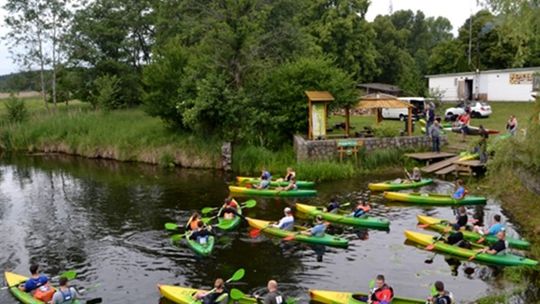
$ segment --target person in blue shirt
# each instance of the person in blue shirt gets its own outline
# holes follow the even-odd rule
[[[78,299],[79,295],[77,291],[74,287],[70,287],[68,284],[68,279],[62,276],[59,280],[59,287],[55,293],[54,293],[51,304],[70,304],[75,303],[76,299]]]
[[[302,234],[308,235],[316,237],[320,237],[324,236],[326,229],[328,224],[324,223],[321,215],[317,215],[315,219],[315,225],[311,228],[306,231],[303,231]]]
[[[264,168],[261,170],[261,174],[260,179],[262,180],[264,179],[270,181],[272,177],[272,176],[269,171],[266,170],[266,168]]]
[[[452,196],[453,199],[460,200],[464,198],[466,194],[466,192],[465,188],[461,179],[457,179],[455,185],[456,189]]]
[[[504,225],[501,222],[501,215],[497,214],[493,216],[494,222],[489,228],[485,228],[478,226],[474,226],[474,231],[482,235],[493,235],[493,236],[497,235],[500,231],[504,231],[505,229]]]
[[[208,241],[208,239],[211,234],[211,226],[207,227],[204,227],[204,225],[202,221],[197,222],[198,229],[190,233],[189,238],[189,239],[197,241],[200,244],[206,244]]]
[[[32,264],[29,269],[31,274],[31,276],[25,283],[20,285],[19,289],[26,292],[32,292],[38,288],[47,285],[48,281],[49,280],[47,276],[40,274],[39,273],[39,266],[36,264]]]
[[[280,229],[285,230],[291,231],[294,230],[294,216],[293,216],[291,208],[287,207],[285,208],[284,209],[284,215],[285,215],[277,224],[273,224],[272,226]]]
[[[260,189],[265,189],[269,188],[270,184],[270,179],[265,175],[261,175],[261,182],[256,187],[256,189],[262,190]]]

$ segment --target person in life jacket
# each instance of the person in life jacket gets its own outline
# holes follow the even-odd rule
[[[269,280],[267,284],[268,293],[264,296],[263,300],[263,304],[282,304],[286,303],[286,297],[279,292],[278,289],[278,285],[276,281],[274,280]]]
[[[210,229],[211,231],[211,226],[207,227],[204,227],[203,221],[199,221],[198,224],[197,230],[194,231],[189,235],[189,239],[197,241],[200,244],[206,244],[208,241],[208,239],[211,234]]]
[[[218,216],[227,219],[233,219],[237,213],[237,211],[239,207],[238,203],[232,198],[231,199],[230,197],[225,199],[224,204],[223,204],[219,213]]]
[[[36,264],[32,264],[29,269],[31,274],[31,277],[25,282],[19,286],[19,289],[26,292],[32,293],[37,289],[40,287],[48,285],[48,277],[39,273],[39,266]]]
[[[76,289],[73,287],[68,286],[68,279],[62,276],[59,280],[59,287],[55,293],[54,293],[51,304],[71,304],[75,302],[75,300],[79,298],[79,295]]]
[[[193,231],[197,230],[198,227],[198,223],[201,221],[201,217],[199,213],[197,212],[196,212],[192,214],[187,223],[187,229]]]
[[[376,278],[376,287],[370,291],[370,295],[367,303],[374,304],[390,304],[394,296],[393,288],[385,283],[385,277],[379,273]]]
[[[432,304],[450,304],[454,303],[454,301],[452,293],[445,290],[444,283],[440,281],[436,281],[433,286],[432,295],[427,299],[427,303]]]
[[[202,303],[207,304],[213,304],[228,303],[228,292],[225,286],[224,280],[220,278],[217,278],[214,283],[214,288],[213,292],[205,291],[199,291],[194,295],[194,299],[202,301]]]
[[[292,167],[288,167],[286,170],[286,174],[284,178],[280,178],[276,180],[279,182],[290,182],[292,178],[296,178],[296,173]]]
[[[350,215],[357,218],[365,215],[371,210],[371,206],[370,205],[367,201],[363,200],[361,200]]]

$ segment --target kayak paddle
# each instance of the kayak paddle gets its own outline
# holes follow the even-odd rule
[[[430,244],[428,244],[425,248],[426,250],[431,251],[435,248],[435,244],[441,240],[444,236],[445,235],[441,234],[436,238],[435,238],[433,242]]]
[[[245,275],[245,271],[243,268],[239,268],[227,281],[226,279],[225,283],[229,283],[233,281],[237,281],[241,280],[244,276]],[[216,288],[212,288],[207,294],[207,295],[212,293],[215,292]],[[238,293],[237,294],[238,296]],[[232,298],[232,295],[231,296]]]
[[[243,208],[252,208],[256,206],[256,201],[252,199],[253,200],[249,200],[242,204],[240,204],[240,207]],[[222,207],[206,207],[201,210],[201,211],[203,214],[207,214],[212,212],[221,208]]]
[[[51,281],[59,279],[60,277],[64,277],[68,279],[68,280],[72,280],[76,278],[77,274],[78,273],[74,270],[69,270],[57,276],[51,278]],[[1,290],[3,290],[11,288],[19,285],[27,281],[25,280],[24,280],[10,286],[5,286],[1,288],[0,289]]]
[[[426,264],[432,264],[434,259],[437,254],[437,252],[435,252],[432,256],[424,261]]]
[[[200,211],[204,214],[207,214],[212,212],[220,208],[218,207],[206,207],[204,208]]]
[[[88,300],[84,303],[89,304],[97,304],[102,303],[102,298],[93,298],[95,299]]]
[[[239,300],[245,297],[245,294],[241,291],[238,289],[234,288],[230,290],[230,295],[233,300]]]
[[[186,233],[182,233],[184,234],[175,234],[171,236],[171,241],[174,242],[178,242],[180,241],[185,237]]]
[[[214,217],[205,218],[201,218],[201,221],[205,224],[207,224],[214,219],[218,217],[216,216],[212,216]]]

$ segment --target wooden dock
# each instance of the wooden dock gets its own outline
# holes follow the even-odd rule
[[[438,152],[424,152],[420,153],[409,153],[405,154],[405,156],[419,161],[425,161],[429,166],[429,163],[435,160],[439,160],[455,156],[457,155],[454,153],[442,152],[436,153]]]
[[[460,156],[456,155],[455,156],[439,161],[421,168],[422,171],[426,173],[432,173],[446,168],[453,165],[454,163],[460,159]]]
[[[476,175],[479,171],[484,169],[485,165],[478,160],[468,160],[466,161],[457,161],[453,164],[456,166],[455,171],[456,175],[470,175],[468,176]]]

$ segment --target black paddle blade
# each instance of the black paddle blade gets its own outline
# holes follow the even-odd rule
[[[86,304],[97,304],[102,303],[102,298],[96,298],[86,301]]]
[[[433,259],[426,259],[424,262],[427,264],[432,264],[433,263]]]

